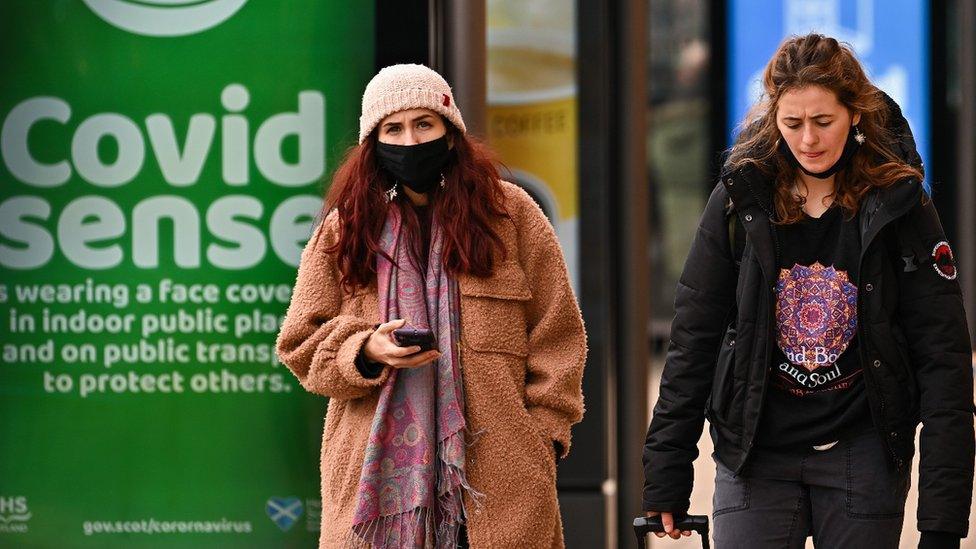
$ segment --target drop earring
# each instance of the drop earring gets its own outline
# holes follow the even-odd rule
[[[446,184],[446,179],[442,172],[441,174],[441,178],[439,184],[442,189],[444,188]]]
[[[859,145],[863,145],[866,140],[866,136],[860,131],[857,125],[853,125],[854,135],[854,139]]]
[[[386,195],[386,202],[389,203],[393,201],[397,196],[397,184],[395,181],[393,185],[383,193]]]

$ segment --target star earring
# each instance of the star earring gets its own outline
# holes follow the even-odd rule
[[[853,130],[854,128],[854,139],[859,145],[863,145],[866,140],[866,136],[860,131],[857,125],[854,125]]]
[[[392,187],[384,192],[386,198],[386,202],[389,203],[393,201],[397,196],[397,183],[394,183]]]

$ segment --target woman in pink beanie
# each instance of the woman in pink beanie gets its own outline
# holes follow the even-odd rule
[[[570,427],[583,416],[581,382],[586,349],[582,320],[554,231],[539,207],[521,188],[501,180],[486,147],[469,137],[449,86],[439,74],[422,65],[397,65],[382,69],[368,84],[363,97],[359,139],[334,176],[319,222],[302,255],[292,300],[277,342],[278,355],[308,391],[329,397],[321,455],[322,517],[320,547],[426,548],[477,547],[562,548],[562,528],[556,496],[556,462],[570,450]]]

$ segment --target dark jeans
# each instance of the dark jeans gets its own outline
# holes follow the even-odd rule
[[[872,549],[898,548],[906,499],[910,483],[910,472],[896,473],[886,460],[880,436],[872,430],[840,441],[828,450],[809,449],[796,453],[777,452],[766,449],[756,449],[739,476],[733,477],[731,471],[716,459],[716,477],[713,501],[713,533],[716,548],[803,548],[807,536],[812,535],[816,547],[868,547]]]

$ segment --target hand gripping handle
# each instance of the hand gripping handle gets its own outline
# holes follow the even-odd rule
[[[688,515],[675,522],[674,529],[681,530],[695,531],[701,536],[703,549],[709,549],[709,524],[707,515]],[[653,517],[646,517],[644,516],[635,518],[633,524],[638,543],[638,549],[646,549],[646,535],[653,532],[664,532],[661,516],[658,515]]]

